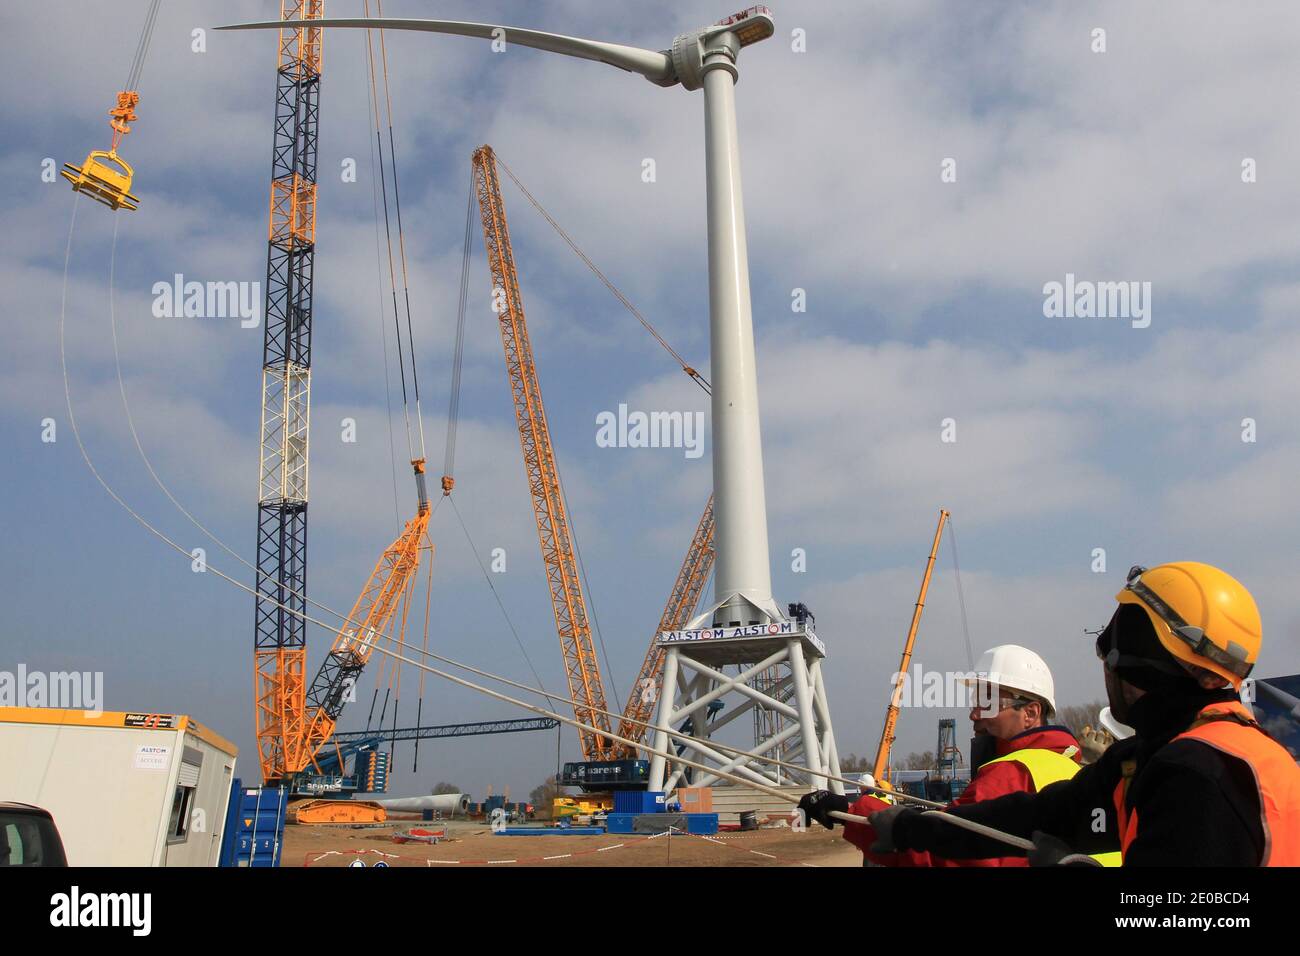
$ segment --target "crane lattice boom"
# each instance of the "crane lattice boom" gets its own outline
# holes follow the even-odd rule
[[[323,17],[324,0],[282,0],[279,42],[265,308],[259,484],[254,652],[256,733],[262,770],[266,781],[294,760],[305,728],[306,592],[309,415],[312,297],[314,259],[318,98],[321,70],[321,29],[306,25]]]
[[[494,308],[497,312],[529,488],[535,515],[557,630],[563,651],[569,692],[577,721],[608,731],[612,725],[606,711],[605,694],[593,643],[587,608],[581,585],[569,521],[558,474],[527,328],[501,191],[495,155],[489,146],[482,146],[472,156],[489,269],[492,275]],[[580,731],[581,750],[586,760],[610,760],[618,749],[611,740],[589,731]]]

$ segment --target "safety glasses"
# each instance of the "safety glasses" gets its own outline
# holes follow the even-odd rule
[[[1034,701],[1029,698],[1000,692],[996,699],[996,707],[992,706],[994,702],[993,695],[988,685],[977,685],[975,698],[971,708],[972,712],[978,711],[981,719],[994,718],[1004,710],[1009,709],[1020,710]],[[986,700],[989,706],[983,705]]]

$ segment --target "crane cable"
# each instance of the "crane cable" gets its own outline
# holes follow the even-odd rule
[[[388,137],[388,169],[386,174],[375,57],[372,30],[366,29],[366,44],[370,83],[369,104],[373,115],[380,173],[379,184],[382,201],[389,276],[403,400],[403,410],[409,457],[414,461],[417,456],[412,442],[409,405],[398,302],[387,185],[391,173],[406,330],[406,357],[409,357],[420,461],[427,460],[411,309],[408,259],[406,255],[393,121],[393,112],[384,29],[378,30],[379,54],[383,80],[384,106]],[[393,715],[395,731],[400,698],[401,668],[395,668],[397,674],[390,674],[390,692],[396,686]],[[402,627],[404,632],[410,597],[409,591],[404,605]],[[364,15],[370,16],[370,0],[364,0]],[[382,17],[382,0],[376,0],[377,14]],[[387,706],[387,692],[380,722],[381,729]],[[424,682],[421,678],[421,712]],[[425,639],[427,643],[428,620],[426,616]]]
[[[409,458],[415,459],[414,445],[411,432],[410,405],[407,387],[406,365],[397,298],[397,281],[394,260],[387,183],[387,177],[381,128],[381,112],[379,104],[375,57],[373,47],[372,31],[368,29],[366,35],[370,83],[369,103],[374,123],[376,144],[379,158],[379,175],[387,256],[387,262],[401,384],[404,420]],[[369,0],[365,0],[365,13],[369,15]],[[390,153],[389,160],[390,165],[393,158]]]
[[[398,341],[398,370],[402,379],[402,408],[407,434],[407,452],[412,459],[417,458],[411,436],[411,413],[407,389],[406,358],[411,359],[411,381],[416,410],[416,427],[420,442],[420,458],[425,458],[424,421],[420,407],[420,376],[415,357],[415,336],[411,319],[411,290],[406,251],[406,234],[402,220],[402,198],[398,185],[398,166],[396,162],[396,141],[393,131],[393,96],[390,89],[386,39],[380,29],[380,63],[383,76],[383,112],[381,112],[372,29],[365,32],[365,54],[369,66],[370,84],[369,106],[374,120],[374,137],[380,158],[380,191],[383,201],[383,223],[389,268],[389,285],[393,302],[393,323]],[[407,347],[402,347],[402,313],[398,306],[398,281],[393,251],[393,218],[398,232],[398,252],[406,317]],[[383,159],[383,136],[380,123],[385,116],[389,133],[389,149],[386,165]],[[389,176],[393,179],[393,195],[394,217],[389,216]],[[365,16],[369,17],[370,3],[365,0]],[[383,14],[383,4],[377,0],[378,13]]]
[[[385,32],[380,28],[379,37],[383,73],[389,148],[389,157],[393,181],[394,199],[398,231],[398,239],[405,306],[405,314],[417,419],[417,429],[420,442],[420,458],[426,457],[424,432],[423,428],[417,367],[410,306],[408,267],[404,240],[392,115],[392,108],[388,69]],[[382,0],[376,0],[378,16],[383,17]],[[366,14],[368,17],[368,0],[366,0]]]
[[[382,243],[380,234],[379,187],[378,163],[383,160],[381,156],[377,161],[374,141],[369,141],[372,194],[372,208],[375,234],[377,315],[381,338],[381,347],[383,358],[386,410],[386,420],[390,449],[390,459],[395,520],[396,527],[400,529],[403,524],[399,502],[398,483],[398,467],[392,417],[392,396],[390,366],[386,330],[387,324],[383,298],[383,276]]]
[[[744,756],[763,763],[861,787],[861,781],[818,771],[796,763],[755,753],[708,738],[703,738],[669,727],[662,728],[666,734],[681,741],[703,743],[720,752],[734,756]],[[415,653],[421,653],[425,659],[432,660],[460,669],[495,682],[545,698],[553,705],[576,704],[575,699],[546,691],[437,654],[423,652],[409,643],[390,639],[388,643]],[[661,729],[656,723],[597,708],[588,708],[598,715],[603,715],[654,731]],[[932,807],[939,807],[944,805],[905,794],[904,798]],[[881,792],[893,795],[897,792],[875,788]]]
[[[126,83],[122,90],[133,91],[137,90],[144,64],[152,39],[158,13],[160,8],[161,0],[152,0],[139,38]]]
[[[600,735],[622,744],[643,749],[652,754],[727,779],[791,803],[800,802],[794,796],[780,789],[677,755],[644,745],[561,714],[507,695],[406,657],[384,648],[376,646],[378,653],[392,656],[410,665],[422,668],[451,682],[541,715],[558,720],[579,730]],[[1023,850],[1032,850],[1036,845],[1030,840],[947,813],[945,809],[930,809],[925,814],[980,835]],[[841,821],[870,825],[869,817],[832,810],[829,815]],[[932,806],[933,802],[920,800],[904,793],[868,788],[884,793],[892,798]],[[803,767],[806,772],[823,777],[828,775]]]
[[[579,258],[673,358],[687,375],[708,394],[712,395],[710,382],[697,370],[689,365],[621,291],[612,283],[522,183],[505,162],[497,155],[497,162],[533,206],[552,227]]]
[[[962,586],[953,521],[950,514],[948,521],[949,542],[951,547],[956,587],[969,666],[973,671],[975,664],[975,660],[970,635],[964,593]]]
[[[455,339],[452,367],[443,472],[443,482],[444,494],[448,494],[454,484],[455,450],[459,417],[465,330],[472,251],[472,223],[476,192],[474,171],[471,165],[463,240]]]
[[[467,526],[452,495],[446,496],[450,502],[472,553],[497,604],[517,644],[522,655],[539,687],[544,688],[544,684],[539,675],[525,648],[518,631],[512,621],[499,594],[492,581],[488,571],[481,560],[477,547],[471,537]]]

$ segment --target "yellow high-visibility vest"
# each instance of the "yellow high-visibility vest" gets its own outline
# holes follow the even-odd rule
[[[1041,792],[1047,786],[1058,781],[1071,779],[1080,769],[1080,765],[1070,758],[1055,751],[1038,748],[1030,748],[1016,751],[990,761],[986,765],[1001,762],[1018,762],[1029,772],[1037,792]],[[1122,863],[1122,855],[1119,850],[1089,855],[1104,866],[1119,867]]]

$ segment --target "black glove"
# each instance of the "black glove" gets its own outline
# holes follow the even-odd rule
[[[884,854],[898,852],[898,847],[894,844],[893,829],[895,823],[902,814],[914,814],[918,811],[902,806],[892,806],[882,810],[868,815],[868,821],[876,833],[876,840],[870,848],[870,852]]]
[[[850,804],[847,797],[824,790],[815,790],[803,796],[799,802],[798,808],[804,815],[804,820],[814,820],[820,823],[829,830],[834,830],[835,820],[828,815],[833,811],[847,812]]]
[[[1062,840],[1041,831],[1034,831],[1032,839],[1035,847],[1027,853],[1029,866],[1102,866],[1100,862],[1085,854],[1077,853]]]

